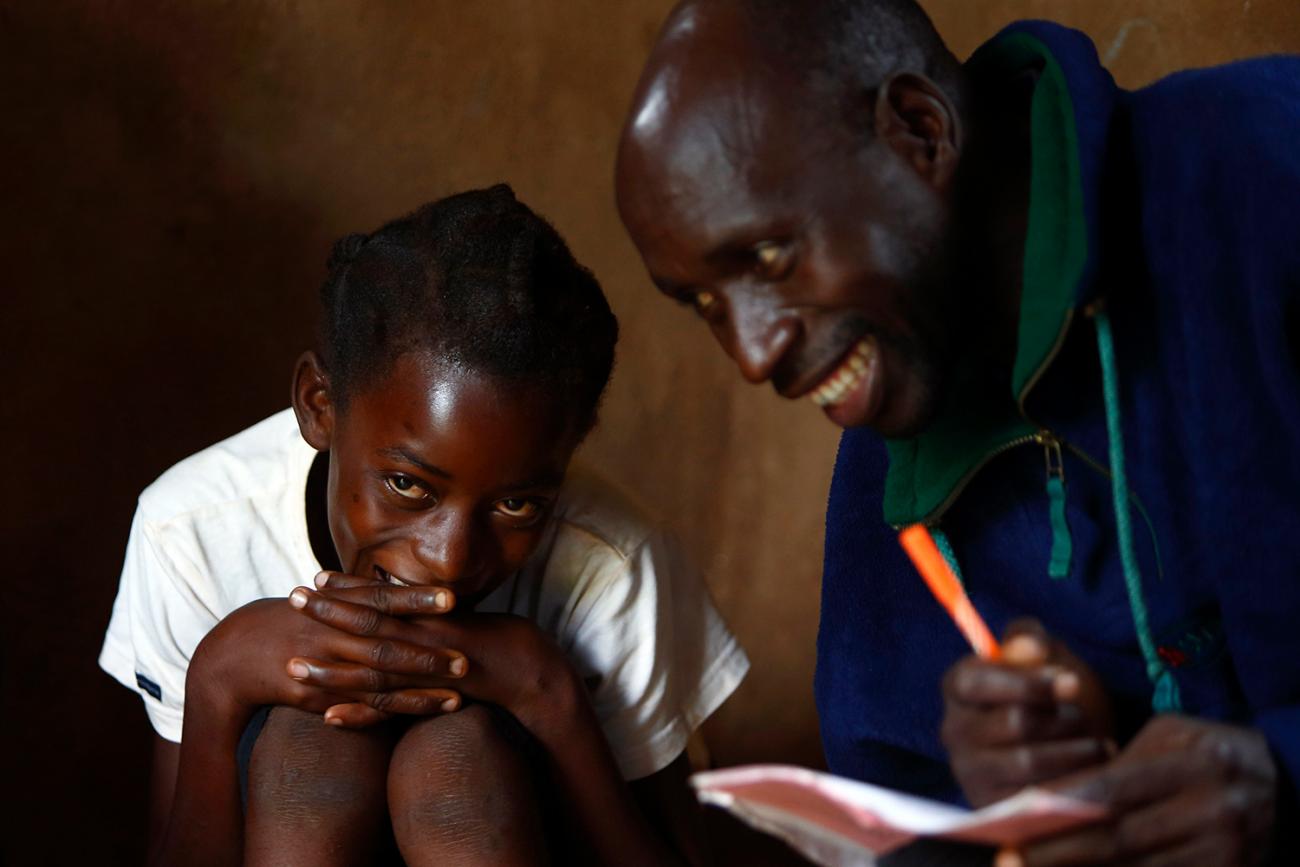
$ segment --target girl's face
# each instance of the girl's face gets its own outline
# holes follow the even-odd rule
[[[452,589],[462,610],[473,606],[527,561],[544,531],[576,442],[568,408],[545,388],[502,380],[436,361],[424,353],[401,355],[384,376],[351,394],[344,412],[332,407],[321,416],[330,454],[327,501],[330,531],[344,570],[350,574],[410,585],[433,585]]]

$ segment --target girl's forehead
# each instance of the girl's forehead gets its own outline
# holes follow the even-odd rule
[[[431,459],[440,469],[451,471],[450,463],[459,464],[462,472],[476,475],[537,475],[558,464],[561,471],[572,451],[571,412],[566,401],[558,400],[554,390],[534,381],[503,378],[417,354],[402,355],[385,372],[351,396],[342,425],[349,452],[382,453],[402,452]],[[501,472],[487,472],[496,466]]]

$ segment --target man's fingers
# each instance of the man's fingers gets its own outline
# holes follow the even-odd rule
[[[1039,666],[1048,662],[1051,651],[1051,639],[1040,622],[1031,618],[1021,618],[1010,623],[1004,631],[1002,644],[1003,658],[1009,664],[1021,666]]]
[[[1068,740],[1029,744],[1014,747],[971,751],[952,756],[953,769],[959,779],[977,779],[987,788],[1009,794],[1027,786],[1046,782],[1083,769],[1094,767],[1106,761],[1110,755],[1110,746],[1103,741],[1095,738],[1079,738]]]
[[[1085,771],[1053,783],[1052,789],[1070,796],[1103,804],[1121,813],[1162,798],[1171,796],[1205,772],[1195,757],[1179,752],[1133,759],[1129,751],[1099,769]]]
[[[1106,863],[1169,867],[1176,865],[1236,864],[1243,862],[1241,830],[1247,818],[1211,790],[1200,789],[1116,817],[1114,821],[1025,845],[1019,853],[1020,863],[1026,867],[1068,867]],[[1001,858],[998,863],[1013,863],[1011,858]]]
[[[967,657],[951,668],[945,676],[943,686],[944,694],[949,700],[979,705],[1010,703],[1045,705],[1055,703],[1054,681],[1059,672],[1047,667],[1021,668],[983,661],[975,657]]]
[[[1065,703],[1034,705],[1016,703],[996,705],[974,705],[953,703],[944,717],[940,740],[951,750],[964,748],[1006,746],[1034,742],[1058,741],[1086,735],[1083,713],[1076,705]]]

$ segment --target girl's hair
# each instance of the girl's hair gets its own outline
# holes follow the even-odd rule
[[[574,259],[563,239],[548,223],[515,198],[510,186],[501,184],[485,190],[468,191],[432,202],[368,235],[350,235],[335,243],[321,295],[323,304],[322,353],[338,404],[345,407],[351,389],[368,384],[400,355],[415,351],[431,353],[444,361],[505,379],[535,382],[550,388],[573,408],[580,436],[594,425],[599,402],[612,368],[619,326],[594,276]]]

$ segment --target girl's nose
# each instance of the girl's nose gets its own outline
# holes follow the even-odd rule
[[[426,574],[426,582],[452,586],[474,572],[475,564],[474,526],[470,516],[456,511],[439,509],[422,529],[415,543],[415,555]]]

